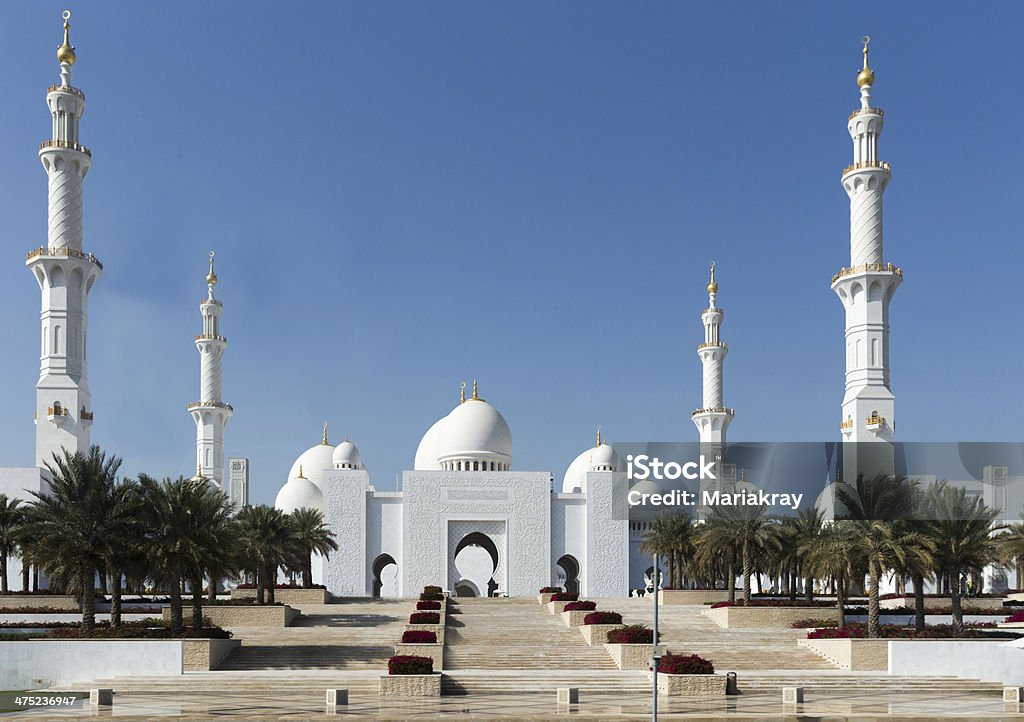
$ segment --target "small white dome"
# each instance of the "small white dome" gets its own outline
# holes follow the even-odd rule
[[[322,510],[322,492],[310,479],[293,477],[284,485],[278,493],[275,500],[275,508],[290,513],[299,508],[310,508]]]
[[[361,458],[357,447],[346,438],[345,440],[334,449],[332,456],[332,462],[335,469],[362,469]]]
[[[645,479],[639,481],[629,488],[629,492],[637,492],[641,494],[660,494],[664,493],[664,490],[658,483],[651,479]]]
[[[443,417],[432,425],[422,438],[417,448],[413,466],[414,470],[441,470],[441,466],[438,461],[439,449],[440,431],[447,417]]]
[[[470,399],[455,408],[447,417],[440,431],[438,460],[442,465],[445,461],[454,459],[493,460],[507,463],[511,461],[512,451],[512,440],[510,430],[503,416],[490,404],[480,399]]]
[[[603,443],[598,446],[589,448],[577,456],[569,466],[563,478],[562,493],[586,493],[586,476],[589,471],[613,471],[620,472],[625,471],[624,465],[610,444]]]
[[[300,466],[305,477],[319,488],[322,488],[323,477],[325,472],[334,468],[333,459],[334,447],[326,443],[320,443],[302,453],[293,464],[287,478],[291,480],[299,476]]]

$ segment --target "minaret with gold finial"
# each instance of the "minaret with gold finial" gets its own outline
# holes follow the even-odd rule
[[[891,178],[890,165],[880,159],[878,141],[884,125],[884,112],[870,103],[875,74],[869,64],[869,37],[863,39],[863,62],[856,78],[860,91],[860,106],[848,117],[848,130],[853,142],[853,162],[843,170],[841,181],[850,201],[850,265],[833,276],[831,286],[845,308],[845,352],[846,362],[845,391],[841,414],[841,432],[845,442],[885,442],[886,446],[855,454],[852,446],[844,456],[844,477],[852,480],[859,473],[892,473],[892,445],[894,426],[894,397],[889,387],[889,304],[902,279],[902,270],[883,260],[883,194]],[[865,454],[874,460],[868,465],[849,466],[853,459]]]
[[[703,390],[702,407],[693,412],[692,419],[699,431],[703,450],[705,443],[716,447],[713,452],[709,447],[708,458],[713,458],[714,453],[721,454],[725,445],[727,429],[734,415],[734,411],[724,406],[723,375],[724,360],[728,352],[728,345],[721,341],[720,330],[724,315],[723,310],[717,306],[718,285],[715,278],[715,263],[711,263],[710,278],[707,288],[709,304],[702,314],[705,335],[704,342],[699,345],[697,351],[703,366]]]
[[[224,469],[224,429],[233,412],[232,406],[222,401],[222,357],[228,341],[221,334],[219,323],[223,307],[222,301],[215,299],[215,288],[219,280],[214,270],[214,251],[209,253],[209,270],[205,280],[209,295],[199,303],[203,324],[202,334],[195,336],[195,344],[201,360],[200,400],[189,404],[188,408],[196,424],[196,459],[203,476],[214,481],[223,489]]]
[[[79,125],[85,110],[85,93],[71,85],[72,68],[76,61],[75,50],[70,41],[70,12],[64,11],[63,41],[56,52],[61,78],[47,89],[46,100],[51,116],[51,138],[40,144],[38,155],[48,177],[48,236],[45,244],[28,253],[26,265],[32,272],[41,289],[41,344],[40,375],[36,385],[36,465],[41,467],[64,449],[72,453],[89,450],[93,415],[88,380],[86,355],[88,295],[102,273],[102,266],[93,254],[83,252],[83,181],[91,166],[91,151],[80,144]]]

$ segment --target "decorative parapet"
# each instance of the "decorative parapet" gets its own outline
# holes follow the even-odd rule
[[[856,170],[873,169],[880,169],[891,173],[891,168],[889,163],[875,160],[877,161],[862,161],[848,165],[843,170],[841,175],[844,176],[851,172]]]
[[[892,273],[902,278],[903,274],[902,268],[894,266],[892,263],[881,264],[883,263],[868,263],[845,268],[841,268],[840,271],[833,275],[832,280],[832,284],[841,278],[853,274],[865,272],[885,272]]]
[[[205,401],[190,402],[187,408],[189,410],[208,407],[225,409],[229,411],[233,411],[232,405],[223,402]]]
[[[86,253],[67,247],[54,248],[40,247],[28,252],[26,260],[29,261],[39,256],[58,257],[65,257],[76,258],[86,260],[94,264],[102,271],[103,265],[93,253]]]
[[[728,344],[721,342],[705,342],[698,344],[697,349],[699,350],[704,348],[717,347],[724,348],[728,349]]]
[[[852,120],[857,116],[870,114],[884,117],[884,112],[881,108],[871,107],[866,108],[862,108],[855,110],[849,115],[848,120]]]
[[[72,94],[85,99],[85,94],[81,89],[68,85],[57,83],[47,87],[47,94],[54,92],[63,92]]]
[[[875,430],[884,427],[886,424],[886,419],[883,417],[876,414],[866,417],[866,427],[870,430]]]
[[[726,407],[708,407],[706,408],[699,408],[694,411],[691,416],[695,416],[706,413],[723,413],[733,417],[734,413],[734,409]]]
[[[50,139],[40,143],[40,151],[49,148],[58,148],[74,150],[82,153],[91,158],[91,150],[83,145],[69,141],[54,139]]]

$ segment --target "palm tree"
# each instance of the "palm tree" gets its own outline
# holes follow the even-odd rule
[[[111,600],[110,613],[111,626],[117,628],[121,626],[122,579],[124,571],[132,565],[140,553],[139,541],[143,532],[141,514],[143,501],[138,485],[134,480],[126,479],[115,485],[110,495],[111,511],[111,523],[108,527],[105,555],[106,568],[104,573],[110,574],[110,583],[109,587]]]
[[[339,548],[336,542],[334,533],[325,525],[322,510],[309,508],[299,508],[290,513],[293,538],[301,557],[301,567],[304,587],[308,588],[312,587],[312,555],[316,553],[329,560],[329,551],[335,551]]]
[[[941,570],[948,575],[951,581],[952,625],[959,632],[963,627],[960,580],[963,573],[979,572],[997,557],[996,543],[992,536],[992,532],[1003,527],[992,527],[998,512],[986,506],[980,497],[968,496],[965,488],[949,486],[947,482],[941,481],[927,490],[924,501],[932,538],[935,544],[935,557]]]
[[[193,625],[202,627],[201,601],[202,571],[209,554],[216,554],[227,541],[220,514],[226,519],[230,514],[230,504],[223,493],[216,489],[205,479],[180,477],[176,480],[164,479],[161,483],[145,475],[140,475],[139,482],[145,502],[145,545],[152,564],[152,574],[155,580],[166,582],[170,590],[170,610],[172,634],[179,637],[183,632],[182,587],[185,581],[191,582],[193,589]]]
[[[713,516],[696,528],[694,546],[694,562],[699,575],[715,580],[724,577],[727,586],[729,603],[734,603],[736,598],[736,587],[735,583],[737,559],[737,550],[735,536],[723,520]]]
[[[840,627],[845,625],[846,591],[854,569],[854,529],[852,523],[847,521],[839,521],[823,526],[819,534],[813,539],[805,540],[801,546],[800,552],[804,559],[805,569],[819,579],[831,578],[835,586],[837,599],[836,604],[839,614]]]
[[[186,566],[192,595],[193,627],[199,628],[203,627],[202,606],[202,589],[204,576],[209,577],[211,586],[216,584],[214,573],[221,574],[230,569],[236,555],[237,537],[237,526],[232,518],[233,508],[228,495],[201,476],[190,488],[191,515],[195,524],[196,533],[190,538],[189,558]]]
[[[278,568],[287,563],[292,553],[293,544],[290,518],[283,511],[264,505],[244,507],[236,517],[238,524],[239,551],[246,567],[255,572],[257,589],[257,603],[263,605],[265,598],[271,603],[275,602],[274,591]]]
[[[803,589],[806,600],[812,603],[814,592],[813,587],[814,577],[806,563],[807,550],[813,547],[817,539],[821,534],[824,521],[824,513],[813,507],[800,510],[796,516],[784,518],[780,530],[780,553],[777,557],[781,563],[780,568],[789,578],[789,597],[795,600],[796,590],[796,579],[802,575],[803,579]]]
[[[708,526],[720,530],[716,533],[726,540],[731,539],[733,548],[739,547],[743,582],[743,605],[749,605],[751,597],[751,577],[754,572],[754,562],[755,556],[767,550],[778,548],[778,523],[771,518],[764,507],[756,506],[719,506],[714,508],[708,519]]]
[[[40,567],[59,582],[65,582],[80,594],[83,630],[92,630],[95,625],[95,586],[96,572],[106,558],[109,540],[122,527],[121,510],[114,503],[114,485],[121,460],[115,456],[108,457],[96,446],[92,446],[88,453],[63,451],[63,457],[53,454],[53,464],[45,464],[50,477],[46,492],[30,492],[35,498],[26,508],[25,538],[30,539],[31,553]]]
[[[18,546],[24,518],[20,507],[21,501],[17,499],[10,499],[4,494],[0,494],[0,594],[5,594],[9,592],[7,575],[8,571],[8,558],[13,555]]]

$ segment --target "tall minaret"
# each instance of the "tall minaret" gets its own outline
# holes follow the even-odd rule
[[[223,489],[224,463],[223,451],[224,441],[224,429],[233,412],[232,406],[223,402],[221,397],[222,357],[227,344],[227,339],[220,335],[219,321],[223,308],[223,303],[215,298],[214,291],[218,278],[214,271],[214,252],[210,251],[209,272],[207,276],[208,297],[199,303],[203,322],[203,332],[195,337],[195,344],[200,354],[201,366],[201,400],[189,404],[188,408],[196,424],[196,451],[197,475],[213,480]]]
[[[96,256],[82,251],[83,229],[83,180],[91,166],[91,151],[79,143],[79,122],[85,110],[85,93],[71,85],[72,68],[76,60],[75,50],[69,39],[69,11],[64,11],[63,40],[56,53],[60,68],[60,82],[48,87],[46,99],[52,118],[52,137],[40,144],[39,157],[48,176],[48,244],[29,252],[26,264],[35,277],[41,290],[41,355],[36,404],[36,466],[52,461],[53,454],[65,449],[72,452],[89,450],[92,418],[91,401],[87,378],[87,297],[103,269]]]
[[[708,459],[724,455],[727,430],[734,416],[734,410],[724,406],[723,378],[724,360],[728,352],[728,345],[721,341],[720,330],[725,312],[715,304],[718,288],[715,278],[715,264],[712,262],[707,290],[709,297],[709,305],[702,313],[705,341],[699,345],[697,351],[703,365],[703,396],[702,407],[693,412],[692,419],[699,431],[701,453]]]
[[[871,105],[871,92],[875,76],[868,63],[868,36],[863,39],[863,65],[857,77],[860,94],[860,107],[849,116],[848,127],[854,146],[854,162],[842,171],[842,184],[850,199],[851,254],[850,267],[841,269],[832,279],[832,288],[843,303],[846,315],[845,333],[846,367],[845,393],[842,405],[841,429],[844,442],[885,442],[881,445],[849,447],[844,457],[844,475],[849,482],[858,473],[892,472],[894,419],[894,397],[889,387],[889,306],[892,296],[902,280],[902,270],[883,260],[882,209],[883,194],[891,177],[890,165],[879,159],[878,142],[884,123],[884,111]],[[855,448],[858,466],[852,466]]]

